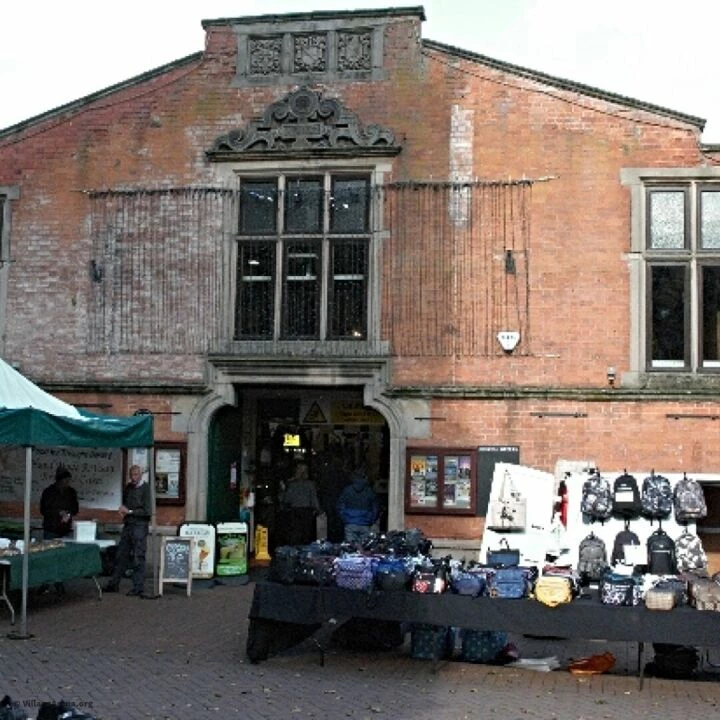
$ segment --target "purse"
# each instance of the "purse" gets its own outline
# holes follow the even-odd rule
[[[527,511],[527,500],[514,487],[507,470],[504,475],[499,498],[491,501],[486,526],[489,529],[499,532],[525,530]]]
[[[532,574],[530,568],[516,567],[503,567],[497,569],[493,575],[489,578],[488,585],[488,595],[493,598],[508,599],[516,599],[525,598],[529,596],[532,585]]]
[[[508,542],[505,538],[501,538],[500,543],[500,547],[496,549],[492,549],[488,548],[486,552],[486,565],[494,567],[509,567],[519,565],[520,559],[520,553],[519,549],[511,549]]]
[[[570,578],[557,575],[543,575],[535,582],[534,595],[536,600],[550,607],[555,607],[561,604],[571,602],[573,595],[572,584]]]

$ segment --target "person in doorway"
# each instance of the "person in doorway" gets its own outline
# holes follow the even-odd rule
[[[45,540],[66,537],[72,532],[72,519],[79,511],[78,500],[76,490],[69,484],[72,477],[70,470],[62,465],[56,469],[54,482],[45,488],[41,496],[40,509],[43,519],[43,535]]]
[[[344,524],[344,536],[346,543],[361,544],[371,532],[371,528],[378,519],[379,513],[379,507],[376,495],[373,489],[369,486],[365,472],[357,469],[351,476],[351,483],[344,488],[338,500],[337,507]]]
[[[308,544],[316,539],[316,518],[320,511],[320,507],[315,484],[310,477],[307,463],[301,460],[296,463],[294,474],[287,481],[280,497],[281,503],[284,508],[287,521],[287,532],[286,543],[290,545],[297,545]]]
[[[129,478],[124,487],[122,504],[118,511],[123,521],[123,527],[118,547],[115,566],[110,579],[104,589],[108,592],[118,592],[121,579],[133,562],[132,587],[127,594],[131,596],[143,597],[144,593],[144,585],[146,566],[145,562],[149,524],[152,516],[152,508],[150,487],[143,477],[142,467],[134,464],[129,471]]]
[[[337,543],[343,542],[344,530],[343,522],[338,512],[337,503],[341,493],[347,485],[349,480],[345,465],[342,447],[338,445],[333,445],[320,456],[319,471],[318,495],[322,511],[327,515],[327,538],[330,542]]]

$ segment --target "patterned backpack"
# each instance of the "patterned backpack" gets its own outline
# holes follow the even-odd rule
[[[682,479],[676,485],[674,491],[674,501],[675,517],[677,522],[685,524],[706,517],[707,513],[707,508],[703,488],[697,480],[689,478],[684,474]]]
[[[666,519],[670,517],[673,509],[673,493],[670,482],[667,478],[661,475],[656,475],[653,470],[650,475],[643,480],[641,498],[642,514],[649,519]]]
[[[580,576],[586,575],[590,581],[598,581],[606,570],[608,568],[606,546],[602,539],[591,533],[580,542],[579,549],[579,555],[577,571]]]
[[[707,557],[699,537],[689,532],[685,532],[675,540],[675,546],[677,569],[679,573],[690,571],[707,569]]]
[[[581,512],[594,520],[604,520],[610,517],[612,512],[613,497],[609,482],[596,471],[593,475],[584,482],[583,486],[581,502]]]

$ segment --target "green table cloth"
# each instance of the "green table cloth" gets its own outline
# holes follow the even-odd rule
[[[81,577],[93,577],[101,574],[102,566],[99,547],[94,544],[85,544],[73,543],[60,548],[28,553],[28,587],[34,587]],[[22,590],[22,575],[23,559],[21,555],[0,558],[0,560],[9,563],[9,580],[7,584],[7,590]]]

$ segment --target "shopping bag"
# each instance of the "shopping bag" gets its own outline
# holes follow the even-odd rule
[[[508,472],[506,471],[503,479],[499,497],[491,501],[486,522],[486,527],[497,532],[526,530],[527,500],[514,487]]]

